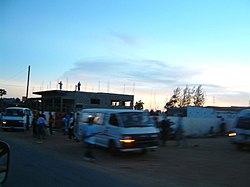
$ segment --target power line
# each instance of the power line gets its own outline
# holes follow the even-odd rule
[[[22,74],[20,73],[25,71],[26,73],[27,68],[25,68],[21,70],[14,75],[8,78],[9,79],[2,80],[5,82],[9,81],[15,78],[16,77],[21,75]],[[2,84],[2,83],[1,82],[1,84]]]

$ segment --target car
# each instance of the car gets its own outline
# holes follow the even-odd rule
[[[6,143],[2,141],[0,141],[0,184],[2,184],[6,181],[8,173],[9,167],[9,158],[10,158],[9,156],[10,152],[9,145]]]
[[[237,115],[235,123],[228,133],[228,137],[230,138],[230,142],[235,145],[239,148],[241,149],[242,148],[249,147],[250,149],[250,109],[246,109],[244,110],[243,110]]]

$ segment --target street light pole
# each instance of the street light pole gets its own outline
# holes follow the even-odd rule
[[[30,73],[30,66],[29,64],[28,70],[28,74],[27,83],[26,96],[26,101],[28,98],[29,87]]]

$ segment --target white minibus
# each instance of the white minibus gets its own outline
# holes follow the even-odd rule
[[[26,127],[31,127],[33,116],[32,112],[29,108],[17,107],[9,107],[5,109],[2,115],[1,121],[2,129],[6,130],[7,129],[22,129],[24,130],[28,128]]]
[[[110,149],[113,154],[120,152],[139,151],[144,152],[147,150],[152,150],[157,149],[158,145],[158,137],[159,131],[154,125],[150,119],[148,113],[143,111],[137,110],[111,109],[83,109],[78,113],[78,117],[77,121],[75,134],[78,139],[82,139],[84,133],[84,129],[88,122],[90,116],[94,117],[94,123],[95,141],[96,145]]]

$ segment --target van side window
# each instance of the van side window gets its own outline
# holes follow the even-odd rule
[[[240,117],[239,119],[236,127],[238,128],[250,130],[250,117]]]
[[[114,126],[119,126],[117,118],[115,114],[111,114],[110,118],[109,123]]]
[[[104,122],[104,114],[102,113],[96,113],[95,116],[95,120],[94,120],[97,125],[104,125],[103,120]]]

